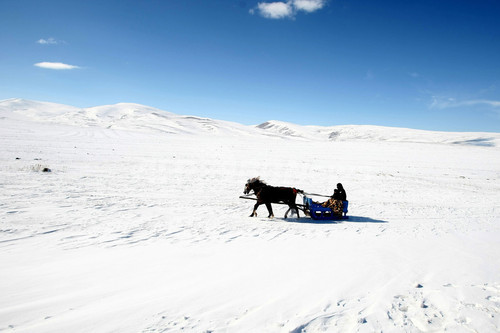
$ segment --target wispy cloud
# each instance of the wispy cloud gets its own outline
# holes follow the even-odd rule
[[[453,98],[446,98],[437,96],[433,96],[430,107],[440,109],[452,108],[468,106],[484,105],[489,106],[495,108],[500,108],[500,101],[480,99],[470,100],[464,100],[460,101]]]
[[[53,45],[61,43],[61,41],[59,41],[54,38],[51,37],[47,39],[39,39],[36,43],[44,45]]]
[[[491,106],[497,108],[495,107],[499,107],[500,109],[500,101],[486,100],[470,100],[472,101],[467,101],[461,102],[465,105],[476,105],[481,104]]]
[[[370,81],[368,80],[373,80],[375,77],[375,75],[372,70],[368,70],[365,75],[364,78],[364,79]]]
[[[41,62],[34,64],[34,66],[47,69],[60,70],[68,70],[81,68],[79,66],[71,65],[63,63],[57,62]]]
[[[297,12],[303,11],[309,13],[311,13],[321,9],[325,6],[327,0],[288,0],[290,1],[265,2],[259,3],[255,9],[251,9],[250,12],[251,14],[255,14],[256,12],[263,17],[273,19],[294,18]]]

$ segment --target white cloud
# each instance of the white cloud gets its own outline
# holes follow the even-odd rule
[[[262,16],[266,18],[279,19],[293,16],[293,9],[290,3],[278,2],[274,2],[270,3],[258,3],[257,8]]]
[[[58,44],[59,42],[55,39],[51,37],[47,39],[40,39],[36,42],[39,44],[45,45],[54,44]]]
[[[80,68],[79,66],[71,65],[58,62],[40,62],[33,65],[41,68],[59,70],[65,70],[76,69]]]
[[[268,2],[258,3],[256,9],[260,15],[266,18],[274,19],[293,18],[298,11],[304,11],[310,13],[321,9],[325,6],[326,0],[290,0],[286,2],[281,1],[275,2]],[[251,9],[249,12],[254,15],[255,9]]]
[[[445,98],[437,96],[433,96],[432,101],[430,107],[440,109],[460,107],[466,106],[485,105],[496,108],[500,108],[500,101],[488,100],[480,99],[474,100],[470,100],[458,101],[453,98]]]
[[[293,6],[298,10],[302,10],[308,12],[313,12],[323,8],[325,4],[325,0],[294,0],[293,2]]]

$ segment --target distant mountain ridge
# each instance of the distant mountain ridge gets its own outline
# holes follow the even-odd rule
[[[333,141],[349,141],[356,140],[377,141],[400,142],[434,143],[453,144],[466,144],[482,146],[495,146],[500,144],[500,133],[462,132],[445,132],[421,130],[404,128],[378,126],[370,125],[349,125],[327,126],[303,126],[275,120],[265,122],[257,126],[265,131],[275,133],[275,135],[314,140]]]
[[[0,101],[0,119],[9,119],[62,124],[66,125],[87,127],[96,126],[106,128],[141,131],[151,131],[172,134],[189,134],[234,135],[240,136],[247,135],[267,136],[293,140],[324,141],[349,141],[356,140],[402,142],[438,143],[445,144],[461,144],[483,146],[500,146],[500,133],[448,132],[442,132],[367,125],[309,126],[298,125],[282,121],[271,120],[255,126],[249,126],[227,121],[191,116],[179,115],[159,109],[143,105],[131,103],[122,103],[85,108],[81,108],[55,103],[34,101],[15,98]]]
[[[147,106],[131,103],[122,103],[85,108],[81,108],[54,103],[33,101],[21,99],[9,99],[0,102],[0,117],[12,118],[20,120],[26,120],[42,122],[48,122],[67,125],[88,127],[95,126],[106,128],[142,131],[152,131],[175,134],[193,134],[208,133],[221,134],[231,132],[235,133],[248,132],[248,127],[240,124],[191,116],[184,116]]]

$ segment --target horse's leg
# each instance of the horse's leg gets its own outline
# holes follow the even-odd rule
[[[254,217],[254,216],[256,217],[257,215],[256,211],[257,209],[260,205],[261,204],[263,203],[258,201],[254,206],[254,208],[251,215],[250,216],[250,217]]]
[[[294,210],[295,210],[296,215],[297,213],[297,218],[301,217],[300,216],[299,214],[298,207],[296,205],[290,204],[289,203],[289,208],[286,212],[284,217],[286,220],[288,213],[292,211],[293,214],[292,208]]]
[[[293,206],[295,209],[297,216],[297,218],[300,218],[299,210],[297,205],[296,202],[296,195],[297,197],[296,193],[293,197],[293,202],[292,200]]]
[[[300,218],[299,211],[299,210],[296,204],[294,204],[294,207],[297,214],[297,218]]]
[[[295,202],[295,197],[291,202],[290,200],[289,206],[289,210],[295,210],[296,215],[297,213],[297,218],[301,217],[300,216],[298,210],[298,208]]]
[[[269,216],[269,218],[273,218],[274,216],[272,208],[271,203],[267,202],[265,204],[268,210],[269,214],[268,218]]]
[[[287,213],[293,209],[294,209],[297,215],[297,218],[301,217],[300,216],[298,210],[298,208],[295,202],[296,198],[296,196],[293,196],[293,198],[290,198],[289,201],[285,202],[288,204],[289,208],[285,214],[285,218],[287,218]]]

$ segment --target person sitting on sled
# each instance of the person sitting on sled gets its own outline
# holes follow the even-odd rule
[[[335,195],[335,191],[338,191],[339,193],[339,200],[343,201],[347,201],[346,193],[344,189],[342,184],[340,183],[337,184],[337,188],[334,192]]]
[[[342,217],[343,211],[343,201],[341,200],[342,196],[342,192],[335,188],[334,193],[330,199],[320,205],[323,207],[326,207],[331,209],[334,215],[341,217]]]

